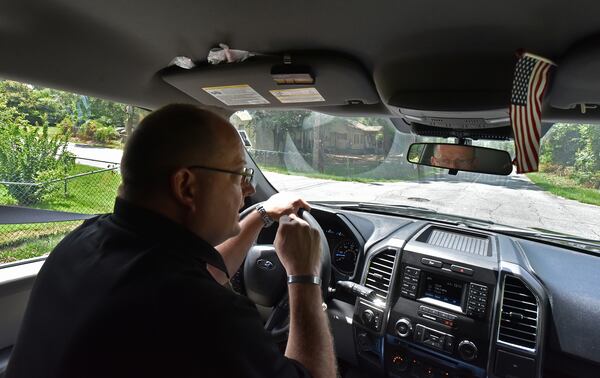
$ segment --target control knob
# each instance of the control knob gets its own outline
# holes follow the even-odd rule
[[[462,359],[466,361],[470,361],[474,360],[477,356],[478,349],[474,343],[468,340],[464,340],[459,343],[458,347],[458,351]]]
[[[410,335],[412,331],[412,325],[409,319],[405,318],[401,318],[396,322],[395,327],[397,334],[401,337],[406,337]]]
[[[367,309],[363,311],[362,316],[363,321],[368,325],[372,324],[373,321],[375,317],[375,315],[373,311],[369,309]]]

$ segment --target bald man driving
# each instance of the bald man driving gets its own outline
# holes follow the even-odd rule
[[[239,267],[253,242],[269,217],[280,222],[274,245],[288,275],[307,277],[318,275],[320,256],[319,233],[294,214],[300,207],[309,208],[301,199],[276,195],[263,204],[264,213],[253,212],[240,223],[239,214],[245,197],[255,192],[251,184],[253,171],[247,168],[242,144],[233,125],[214,114],[190,105],[171,105],[155,111],[144,119],[126,145],[121,165],[122,183],[113,213],[92,218],[66,236],[50,254],[37,277],[7,372],[7,378],[28,377],[297,377],[302,376],[335,377],[336,371],[332,341],[322,303],[320,287],[305,280],[289,285],[290,315],[289,339],[284,353],[269,339],[253,303],[222,285]]]

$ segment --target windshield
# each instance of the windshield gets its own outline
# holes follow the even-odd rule
[[[510,226],[562,233],[600,241],[600,125],[555,124],[541,141],[540,172],[524,175],[511,174],[506,176],[461,172],[454,176],[448,174],[448,170],[415,165],[407,161],[406,154],[412,142],[453,142],[443,138],[421,137],[401,132],[387,118],[357,117],[353,118],[333,116],[305,110],[251,110],[236,112],[230,119],[245,139],[248,151],[276,190],[298,193],[310,201],[346,201],[415,206],[459,216],[468,217]],[[514,158],[514,145],[512,141],[475,140],[472,144],[506,150]]]

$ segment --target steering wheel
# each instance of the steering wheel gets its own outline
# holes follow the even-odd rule
[[[287,274],[277,255],[273,244],[256,244],[249,251],[243,265],[243,278],[247,297],[256,304],[267,307],[272,309],[265,324],[265,330],[276,339],[284,339],[289,329],[289,307],[287,287]],[[321,285],[323,300],[327,295],[331,272],[331,260],[329,247],[323,231],[320,225],[310,213],[301,209],[297,214],[319,232],[321,241],[321,267],[320,276],[322,281]],[[242,220],[256,208],[257,204],[246,209],[239,215]],[[278,227],[277,223],[270,227]]]

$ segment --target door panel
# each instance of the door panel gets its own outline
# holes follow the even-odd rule
[[[13,264],[4,265],[0,267],[0,373],[0,377],[3,377],[10,350],[15,343],[19,329],[27,304],[32,286],[39,271],[45,261],[45,257],[21,261]]]

